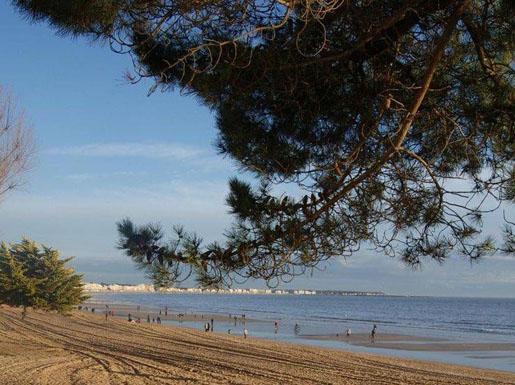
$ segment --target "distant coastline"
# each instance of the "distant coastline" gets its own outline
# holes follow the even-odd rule
[[[385,292],[375,291],[354,291],[332,290],[284,289],[267,289],[245,288],[211,289],[197,287],[189,288],[170,288],[156,289],[150,284],[136,284],[138,285],[121,284],[93,283],[89,282],[84,285],[85,291],[92,293],[105,292],[128,293],[162,293],[179,294],[183,293],[204,294],[223,294],[246,295],[329,295],[352,296],[385,296]]]

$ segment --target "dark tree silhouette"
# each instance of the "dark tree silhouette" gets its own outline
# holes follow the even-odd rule
[[[336,255],[351,255],[365,242],[392,256],[399,252],[407,263],[417,266],[425,256],[441,262],[453,251],[474,260],[497,249],[490,238],[481,239],[482,214],[514,199],[514,133],[513,2],[488,0],[434,1],[401,0],[376,2],[303,0],[109,1],[17,1],[13,2],[32,20],[46,20],[60,32],[106,39],[114,50],[131,54],[136,67],[129,79],[154,78],[155,88],[168,89],[176,87],[195,95],[217,114],[219,153],[232,157],[257,178],[255,185],[233,178],[227,202],[236,219],[224,242],[204,245],[197,236],[178,231],[172,246],[163,241],[160,227],[136,227],[128,219],[119,223],[120,245],[135,261],[160,268],[173,281],[193,270],[202,284],[230,284],[234,278],[289,279]],[[296,194],[275,193],[285,184],[296,186]]]

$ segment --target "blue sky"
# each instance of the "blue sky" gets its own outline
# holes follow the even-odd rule
[[[129,260],[115,248],[117,236],[114,223],[127,215],[139,223],[158,222],[167,228],[179,223],[212,241],[219,238],[230,221],[224,201],[228,178],[239,171],[232,162],[217,155],[213,145],[216,135],[213,114],[193,98],[175,93],[155,93],[148,98],[149,83],[130,85],[122,77],[131,67],[130,57],[113,54],[108,48],[79,39],[59,37],[45,25],[31,25],[24,20],[5,2],[0,2],[0,84],[12,91],[32,124],[37,150],[32,169],[26,176],[27,184],[0,201],[0,240],[15,241],[24,236],[57,248],[66,256],[75,256],[74,265],[90,281],[138,283],[145,280],[143,273],[134,269]],[[296,280],[290,286],[310,288],[353,290],[381,290],[394,294],[468,296],[515,296],[515,259],[499,255],[493,256],[476,265],[455,257],[442,266],[428,262],[421,271],[413,271],[394,259],[363,250],[347,260],[335,259],[325,270]],[[487,222],[487,230],[496,235],[498,216]]]

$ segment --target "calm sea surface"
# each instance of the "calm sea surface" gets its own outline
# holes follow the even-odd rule
[[[452,342],[515,343],[515,299],[446,298],[424,297],[360,297],[338,296],[247,295],[189,294],[94,293],[91,300],[100,302],[137,305],[157,309],[167,306],[173,313],[215,313],[237,315],[245,314],[247,318],[271,321],[250,323],[246,326],[253,336],[350,350],[453,363],[511,371],[515,372],[515,351],[432,352],[424,351],[409,351],[353,346],[340,341],[307,340],[295,335],[294,325],[299,324],[300,335],[313,334],[331,334],[342,333],[349,327],[354,333],[369,332],[375,323],[378,327],[378,333],[396,333],[424,337],[444,338]],[[215,331],[226,331],[230,328],[233,333],[240,333],[243,325],[220,321],[215,324]],[[203,322],[183,322],[184,326],[202,328]],[[274,333],[273,321],[279,321],[279,333]]]

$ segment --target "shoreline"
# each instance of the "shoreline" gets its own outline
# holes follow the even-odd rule
[[[490,384],[515,384],[515,373],[408,359],[402,359],[365,353],[357,353],[261,339],[252,337],[244,339],[240,336],[217,333],[205,333],[197,330],[169,325],[135,324],[115,318],[105,321],[103,315],[74,311],[70,316],[30,311],[25,320],[21,320],[21,310],[0,306],[0,368],[0,383],[16,385],[30,385],[36,375],[40,384],[56,384],[79,383],[96,385],[111,383],[125,383],[130,385],[157,384],[276,384],[384,384],[385,378],[398,384]]]
[[[515,352],[515,343],[473,342],[458,342],[452,341],[442,338],[431,338],[418,336],[388,333],[382,333],[377,336],[373,343],[370,339],[369,334],[365,333],[358,333],[347,337],[343,335],[306,335],[301,337],[307,339],[333,341],[339,341],[356,346],[395,350],[410,351],[443,352]]]
[[[373,343],[368,333],[358,332],[347,336],[343,333],[331,334],[298,334],[295,340],[289,342],[294,344],[306,341],[320,341],[339,342],[353,346],[378,349],[377,354],[381,354],[380,349],[405,351],[428,352],[467,352],[472,353],[485,352],[515,352],[515,343],[487,342],[470,342],[454,341],[444,338],[395,333],[379,332]],[[241,314],[219,313],[208,312],[204,313],[181,313],[171,310],[168,315],[164,314],[162,309],[146,306],[140,306],[132,304],[107,304],[110,310],[114,312],[114,316],[120,319],[125,319],[129,313],[135,319],[140,318],[141,322],[145,323],[148,315],[153,314],[149,317],[154,320],[159,316],[166,325],[174,324],[181,327],[189,327],[198,330],[197,322],[201,324],[212,319],[218,323],[232,324],[234,322],[234,327],[243,325],[243,319]],[[266,324],[272,329],[275,321],[267,319],[258,319],[245,317],[245,324],[261,323]],[[105,314],[105,303],[88,301],[83,304],[90,311],[92,307]],[[345,344],[340,349],[345,350]]]

